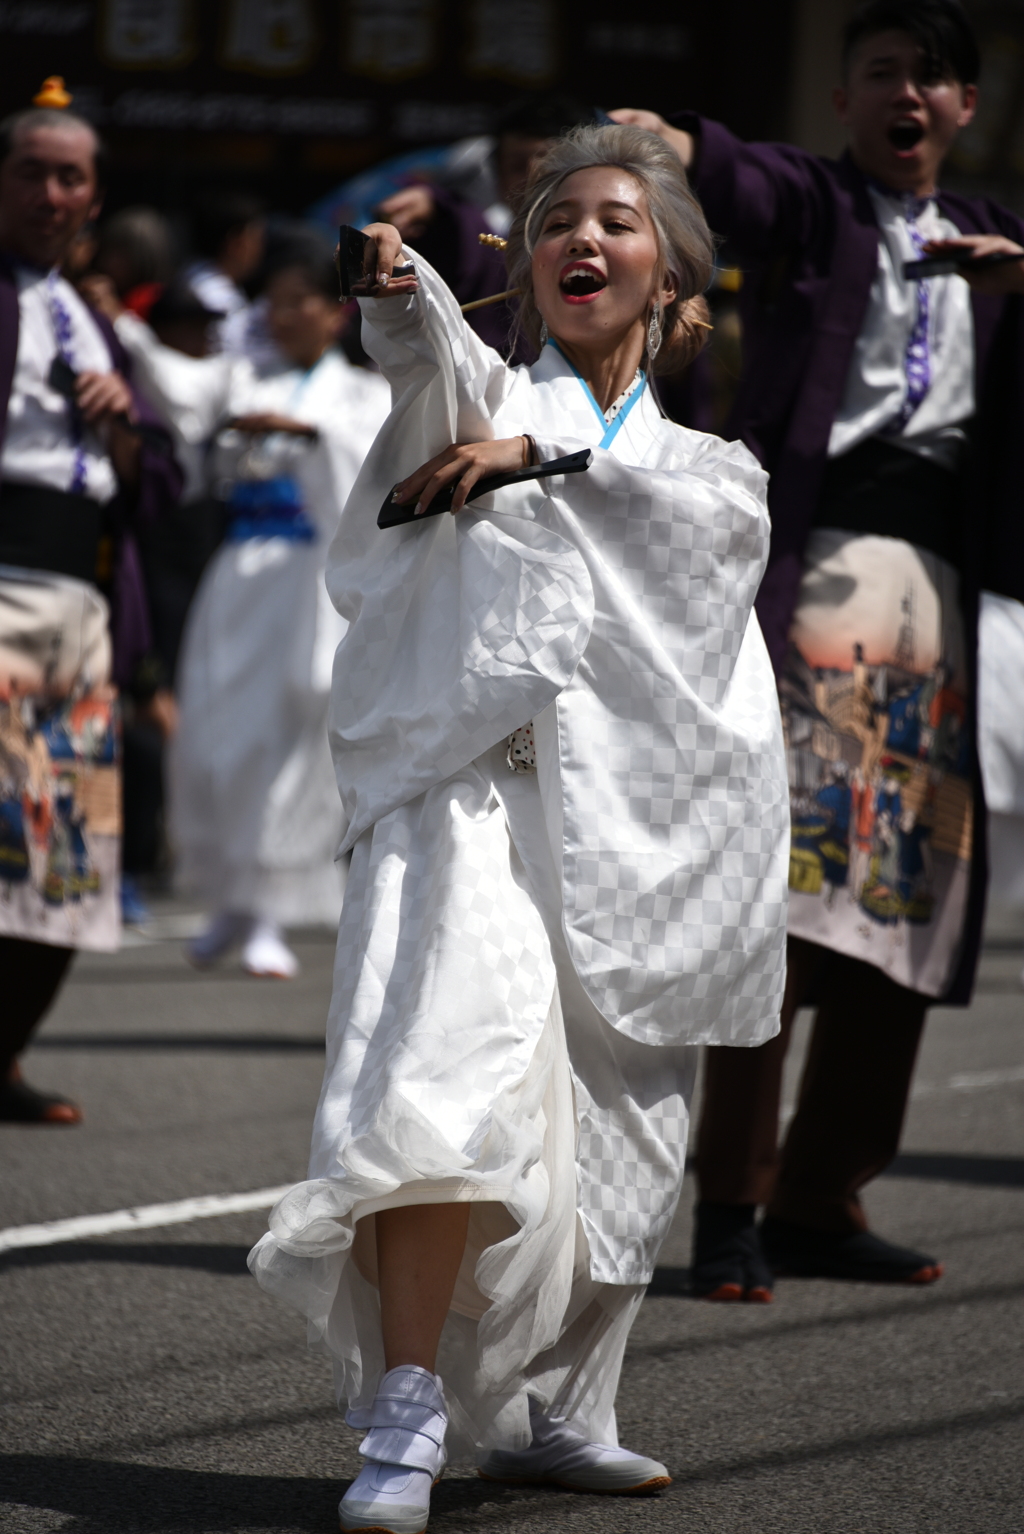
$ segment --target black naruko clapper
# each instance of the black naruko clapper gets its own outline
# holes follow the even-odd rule
[[[471,490],[468,500],[472,501],[506,486],[553,476],[583,472],[589,468],[593,460],[593,450],[585,449],[573,454],[510,472],[484,476]],[[440,491],[425,510],[417,516],[414,509],[416,502],[399,505],[393,499],[397,486],[392,489],[380,510],[377,520],[378,528],[385,529],[421,521],[450,510],[458,481]]]

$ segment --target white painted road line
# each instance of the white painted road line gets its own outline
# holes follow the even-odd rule
[[[961,1073],[953,1076],[945,1083],[931,1083],[923,1082],[915,1085],[911,1093],[912,1099],[918,1099],[946,1091],[974,1091],[1024,1081],[1024,1065],[971,1072]]]
[[[289,1190],[290,1184],[248,1193],[201,1196],[167,1203],[136,1207],[100,1215],[76,1217],[33,1225],[0,1229],[0,1252],[17,1248],[36,1247],[137,1229],[152,1228],[234,1213],[270,1208]],[[947,1091],[975,1091],[1024,1081],[1023,1065],[954,1075],[943,1083],[919,1083],[912,1089],[911,1098],[916,1100]],[[787,1103],[780,1114],[782,1126],[787,1125],[795,1110],[795,1104]]]
[[[125,1209],[104,1214],[76,1217],[36,1224],[0,1229],[0,1251],[49,1245],[131,1230],[160,1227],[211,1217],[270,1208],[294,1185],[289,1184],[245,1193],[198,1196],[177,1201]]]

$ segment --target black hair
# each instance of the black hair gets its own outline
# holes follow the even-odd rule
[[[0,123],[0,163],[6,160],[12,151],[18,137],[23,133],[37,128],[60,129],[68,126],[85,128],[91,133],[94,143],[94,169],[98,189],[106,188],[109,166],[108,152],[104,143],[93,124],[83,117],[66,109],[31,107],[6,116]]]
[[[226,190],[217,192],[210,192],[201,198],[195,212],[193,228],[196,246],[200,255],[212,259],[220,257],[227,239],[265,217],[266,209],[261,200],[246,193]]]
[[[268,283],[277,275],[286,270],[298,270],[311,289],[320,296],[336,300],[339,296],[339,279],[330,244],[314,229],[291,226],[271,241],[264,269],[264,284]]]
[[[171,227],[166,218],[155,208],[139,206],[121,209],[100,226],[95,264],[100,271],[108,271],[104,263],[110,255],[120,255],[130,270],[130,286],[152,282],[167,283],[173,268],[173,244]]]
[[[961,4],[956,0],[867,0],[857,8],[844,29],[843,42],[843,68],[848,68],[852,53],[865,39],[884,31],[896,30],[909,34],[922,50],[929,75],[935,80],[953,78],[963,85],[976,84],[980,70],[980,56],[974,32]]]
[[[576,126],[596,124],[599,117],[595,109],[566,94],[555,92],[546,92],[524,97],[513,102],[499,114],[495,126],[495,131],[499,137],[506,134],[538,139],[555,139]]]

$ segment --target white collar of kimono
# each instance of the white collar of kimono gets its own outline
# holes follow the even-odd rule
[[[554,340],[549,338],[532,371],[535,377],[546,378],[569,374],[577,380],[603,429],[603,434],[598,446],[608,450],[630,412],[642,397],[646,389],[646,374],[640,368],[628,387],[614,402],[607,413],[602,410],[587,383]]]

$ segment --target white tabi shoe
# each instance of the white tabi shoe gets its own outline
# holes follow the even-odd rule
[[[424,1534],[429,1516],[430,1493],[445,1464],[444,1439],[449,1419],[440,1378],[416,1366],[401,1366],[385,1374],[369,1413],[348,1413],[349,1425],[370,1428],[358,1450],[368,1461],[339,1504],[340,1529],[346,1534],[356,1531],[377,1531],[381,1534]]]
[[[197,968],[206,968],[216,963],[228,953],[230,949],[246,941],[254,926],[254,919],[250,914],[237,911],[221,911],[214,916],[203,931],[186,944],[186,954],[190,962]]]
[[[549,1484],[572,1490],[608,1494],[651,1494],[672,1484],[667,1469],[660,1463],[620,1448],[590,1442],[564,1420],[547,1417],[531,1402],[530,1419],[534,1437],[530,1448],[519,1451],[493,1450],[478,1468],[478,1475],[487,1480],[526,1484]]]
[[[279,928],[273,923],[259,920],[253,927],[242,953],[242,965],[249,974],[259,978],[292,979],[298,974],[299,965],[296,956],[285,944]]]

